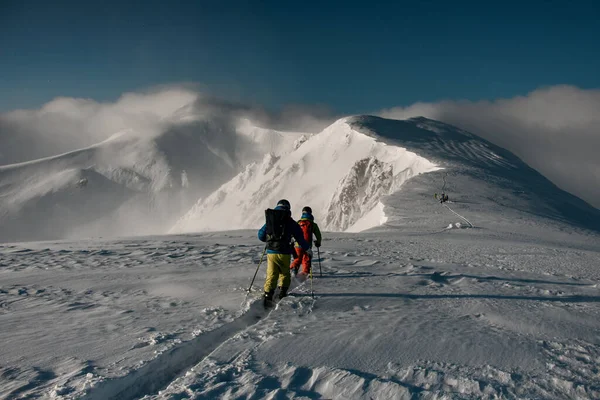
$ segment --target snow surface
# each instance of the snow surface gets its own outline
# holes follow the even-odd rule
[[[316,263],[312,298],[309,280],[267,314],[256,297],[260,293],[265,269],[261,267],[249,305],[241,306],[262,250],[255,231],[88,242],[47,242],[5,245],[0,248],[0,398],[111,399],[317,398],[355,399],[438,398],[572,398],[591,399],[600,397],[600,306],[599,235],[544,229],[532,234],[503,230],[490,224],[476,229],[450,229],[438,233],[397,229],[361,234],[328,233],[321,251],[323,277]],[[432,214],[429,220],[431,230],[459,221],[446,214]]]
[[[426,159],[397,146],[391,146],[375,137],[356,132],[344,117],[321,132],[296,145],[294,151],[279,155],[272,153],[267,154],[262,161],[248,165],[244,171],[222,186],[210,196],[199,200],[189,212],[171,229],[170,233],[196,232],[260,227],[264,217],[264,210],[274,206],[280,198],[287,198],[295,209],[309,204],[316,217],[321,217],[323,229],[343,232],[354,225],[366,229],[379,225],[383,216],[361,219],[375,208],[382,197],[397,191],[405,181],[418,174],[440,169]]]
[[[273,206],[244,188],[254,185],[268,196],[291,198],[295,216],[305,200],[320,210],[345,208],[349,212],[317,214],[317,222],[341,230],[370,230],[358,232],[327,232],[314,264],[314,279],[295,283],[293,292],[268,313],[259,302],[266,266],[261,265],[250,297],[245,295],[263,250],[255,229],[122,239],[97,239],[0,244],[0,399],[31,398],[76,399],[248,399],[252,398],[347,399],[600,398],[600,212],[560,189],[508,152],[460,129],[422,118],[399,122],[361,115],[341,120],[320,134],[288,140],[271,131],[272,141],[250,127],[246,140],[281,151],[251,164],[217,191],[221,195],[200,200],[180,223],[190,223],[189,230],[210,219],[201,206],[237,222],[235,215],[244,209],[253,226],[261,224],[247,204],[256,200],[255,208]],[[87,188],[129,182],[123,174],[103,175],[94,167],[84,174],[77,167],[92,160],[99,165],[107,145],[127,154],[148,154],[147,146],[140,153],[130,150],[157,143],[132,140],[127,132],[97,146],[53,158],[1,168],[3,194],[19,207],[18,197],[32,191],[31,201],[43,199],[57,187],[88,178]],[[177,169],[166,182],[194,182],[193,171]],[[211,145],[211,154],[231,155],[232,164],[242,156]],[[450,202],[441,205],[432,195],[444,191],[450,195]],[[312,191],[305,191],[299,176],[314,184]],[[157,183],[161,174],[148,174],[150,182]],[[150,163],[144,173],[162,165]],[[30,185],[17,186],[31,175]]]
[[[346,230],[346,232],[359,232],[375,227],[385,224],[389,218],[385,215],[383,202],[378,202],[374,208],[362,217]]]

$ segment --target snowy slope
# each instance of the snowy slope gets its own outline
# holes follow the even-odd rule
[[[291,153],[282,155],[267,154],[261,163],[251,164],[242,172],[208,197],[200,199],[188,213],[171,229],[171,233],[249,228],[260,226],[265,209],[274,205],[281,198],[287,198],[296,210],[308,204],[325,229],[333,231],[359,231],[378,226],[383,223],[394,224],[398,217],[413,212],[419,205],[432,203],[434,194],[444,190],[455,196],[467,197],[493,212],[499,207],[543,216],[549,219],[571,222],[593,229],[600,229],[600,212],[577,198],[559,189],[512,154],[470,133],[449,125],[423,118],[398,121],[369,116],[358,116],[341,119],[320,133],[309,138]],[[403,201],[401,186],[406,183],[419,186],[420,198]],[[409,190],[405,194],[412,197],[417,191]],[[385,206],[398,208],[388,211]],[[397,216],[390,220],[386,214]]]
[[[248,165],[246,169],[207,198],[202,199],[172,228],[171,233],[248,228],[260,225],[264,218],[263,210],[273,206],[281,198],[287,198],[296,209],[309,204],[315,214],[323,221],[322,226],[327,230],[342,231],[348,229],[375,208],[381,197],[394,192],[408,179],[418,174],[437,169],[431,162],[398,146],[390,146],[372,137],[357,132],[350,127],[345,119],[341,119],[320,133],[298,142],[297,148],[288,154],[278,155],[271,153],[266,155],[262,161]]]
[[[401,142],[404,147],[444,167],[444,169],[416,177],[408,182],[405,190],[396,193],[383,201],[386,214],[392,216],[385,221],[389,225],[400,224],[405,227],[431,229],[422,221],[428,221],[427,216],[431,213],[432,195],[445,191],[450,196],[449,209],[440,207],[438,212],[445,217],[454,218],[452,211],[456,211],[475,225],[491,222],[507,225],[517,221],[520,228],[533,216],[537,217],[535,226],[539,227],[541,221],[557,229],[565,229],[563,222],[572,227],[600,231],[600,211],[578,198],[560,189],[511,153],[470,133],[449,125],[424,118],[414,118],[404,121],[396,121],[370,116],[354,117],[349,123],[355,129],[366,134],[376,134],[391,142]],[[478,221],[469,220],[468,214],[473,211],[478,212]]]
[[[244,145],[243,150],[238,154],[241,159],[241,163],[245,166],[250,163],[261,159],[267,154],[282,155],[296,149],[309,138],[312,134],[301,132],[291,132],[289,131],[283,132],[271,129],[262,128],[254,125],[252,121],[242,118],[237,125],[237,131],[240,137],[251,145]]]
[[[140,132],[132,129],[125,130],[96,145],[57,156],[0,167],[0,241],[7,241],[92,236],[135,235],[166,231],[193,203],[198,197],[207,195],[233,176],[248,163],[260,158],[269,149],[275,146],[278,151],[293,148],[294,143],[302,134],[289,134],[253,127],[246,121],[238,127],[215,119],[198,121],[183,112],[177,124],[172,123],[161,133]]]
[[[327,234],[321,250],[323,277],[316,273],[312,287],[308,281],[267,315],[256,298],[264,279],[264,265],[260,270],[249,305],[240,306],[262,252],[255,231],[213,234],[145,238],[123,241],[47,242],[0,246],[0,398],[109,399],[322,398],[345,399],[468,399],[563,398],[595,399],[599,397],[600,317],[599,235],[541,231],[532,235],[516,229],[508,235],[491,224],[478,229],[452,230],[432,235],[399,229],[383,233]],[[437,216],[431,215],[427,221],[434,227]],[[539,217],[532,216],[528,222],[535,224]]]

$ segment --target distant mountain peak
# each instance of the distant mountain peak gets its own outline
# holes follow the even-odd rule
[[[198,202],[172,229],[172,233],[205,230],[253,228],[261,224],[264,209],[272,207],[279,197],[284,197],[292,201],[292,211],[309,204],[324,228],[328,230],[343,231],[358,223],[363,227],[377,226],[382,218],[378,214],[376,222],[368,223],[360,220],[369,214],[379,203],[381,198],[394,192],[408,179],[415,175],[437,169],[436,165],[423,158],[396,145],[389,145],[374,135],[365,134],[352,128],[351,123],[356,118],[346,117],[338,120],[318,134],[307,137],[290,152],[279,156],[271,155],[265,157],[262,164],[251,165],[240,175],[224,185],[213,195]]]

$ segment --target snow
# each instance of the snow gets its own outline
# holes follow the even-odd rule
[[[286,198],[298,209],[309,204],[315,216],[323,218],[323,229],[343,232],[373,210],[382,197],[397,191],[405,181],[416,175],[438,169],[434,164],[423,158],[398,146],[392,146],[374,137],[355,131],[344,117],[321,132],[301,142],[293,151],[279,155],[272,153],[266,155],[261,162],[248,165],[244,171],[222,186],[210,196],[200,199],[188,213],[171,229],[170,233],[196,232],[260,227],[264,210],[275,205],[279,199]],[[363,229],[380,225],[379,221],[368,218],[361,221]]]
[[[271,148],[281,151],[292,148],[295,140],[301,138],[302,134],[284,133],[243,124],[237,127],[210,121],[197,121],[194,115],[182,110],[175,121],[158,133],[127,129],[117,132],[98,144],[55,156],[0,167],[0,241],[6,241],[125,236],[166,233],[198,198],[209,194],[244,168],[248,163],[261,159],[266,151]],[[78,185],[83,179],[87,179],[87,185]],[[225,141],[228,137],[235,145]]]
[[[262,250],[255,231],[244,231],[120,240],[7,244],[0,249],[0,318],[3,328],[0,332],[0,398],[35,396],[96,399],[255,398],[504,398],[598,398],[598,391],[600,270],[598,263],[600,248],[597,234],[555,231],[513,235],[488,224],[484,229],[465,229],[431,233],[397,229],[367,233],[327,233],[321,252],[322,278],[316,262],[312,299],[309,280],[268,314],[262,311],[258,296],[266,273],[262,265],[248,305],[241,305]],[[430,218],[431,227],[457,221],[447,214]]]
[[[401,192],[404,184],[415,185],[424,179],[431,196],[446,189],[442,183],[448,174],[457,175],[448,189],[456,193],[476,193],[482,186],[480,201],[492,207],[508,207],[554,219],[558,218],[587,227],[597,227],[600,223],[600,214],[593,207],[558,188],[511,153],[461,129],[423,118],[416,118],[405,121],[396,121],[370,116],[357,116],[340,119],[320,133],[309,137],[294,145],[294,149],[280,154],[272,153],[266,154],[262,161],[247,165],[245,169],[210,195],[202,198],[170,229],[169,233],[183,233],[255,228],[262,224],[264,210],[275,205],[279,199],[286,198],[291,202],[293,209],[309,205],[324,229],[331,231],[363,230],[379,226],[384,217],[377,207],[386,206],[389,196]],[[394,215],[414,212],[414,201],[423,202],[422,198],[411,198],[405,211],[393,211]],[[473,225],[466,218],[461,220],[461,224]]]
[[[261,155],[267,154],[267,153],[280,155],[286,153],[299,146],[299,144],[307,140],[310,134],[302,132],[283,132],[271,129],[267,129],[255,126],[253,122],[248,119],[242,118],[237,125],[237,130],[240,135],[250,141]]]
[[[240,169],[241,173],[198,202],[177,225],[190,231],[217,224],[220,217],[249,229],[122,238],[0,243],[0,399],[35,398],[72,399],[146,399],[283,398],[398,399],[497,398],[600,399],[600,212],[555,186],[510,153],[457,128],[424,119],[393,121],[364,116],[342,119],[318,135],[286,137],[277,132],[263,133],[279,139],[247,139],[278,149]],[[246,292],[265,247],[255,238],[262,211],[280,197],[291,199],[295,218],[306,201],[313,205],[318,223],[344,232],[325,230],[323,244],[314,258],[313,279],[304,281],[272,311],[264,311],[260,300],[266,265],[261,265],[250,296]],[[80,169],[82,159],[102,166],[103,145],[32,163],[1,167],[0,180],[5,197],[19,196],[31,189],[37,196],[88,178],[86,189],[101,185],[129,185],[131,175],[114,173],[110,179],[97,171],[102,168]],[[154,142],[125,141],[127,133],[110,141],[125,154],[145,155]],[[185,178],[194,185],[194,171],[189,165],[168,175],[175,186]],[[157,183],[161,174],[147,173],[159,165],[151,164],[138,173]],[[444,191],[451,197],[448,203],[440,204],[433,195]],[[350,213],[329,213],[329,204],[347,208]],[[170,153],[158,146],[171,168]],[[105,192],[99,190],[85,199],[91,200]],[[366,179],[370,173],[382,180]],[[241,159],[233,152],[230,160]]]
[[[373,209],[363,216],[350,227],[345,232],[360,232],[375,227],[382,225],[386,223],[388,219],[385,214],[384,207],[383,203],[379,202]]]

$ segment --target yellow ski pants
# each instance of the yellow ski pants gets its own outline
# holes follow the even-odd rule
[[[290,268],[291,258],[291,254],[267,254],[267,273],[264,288],[264,292],[270,292],[276,288],[279,280],[279,286],[285,287],[289,287],[291,282]]]

